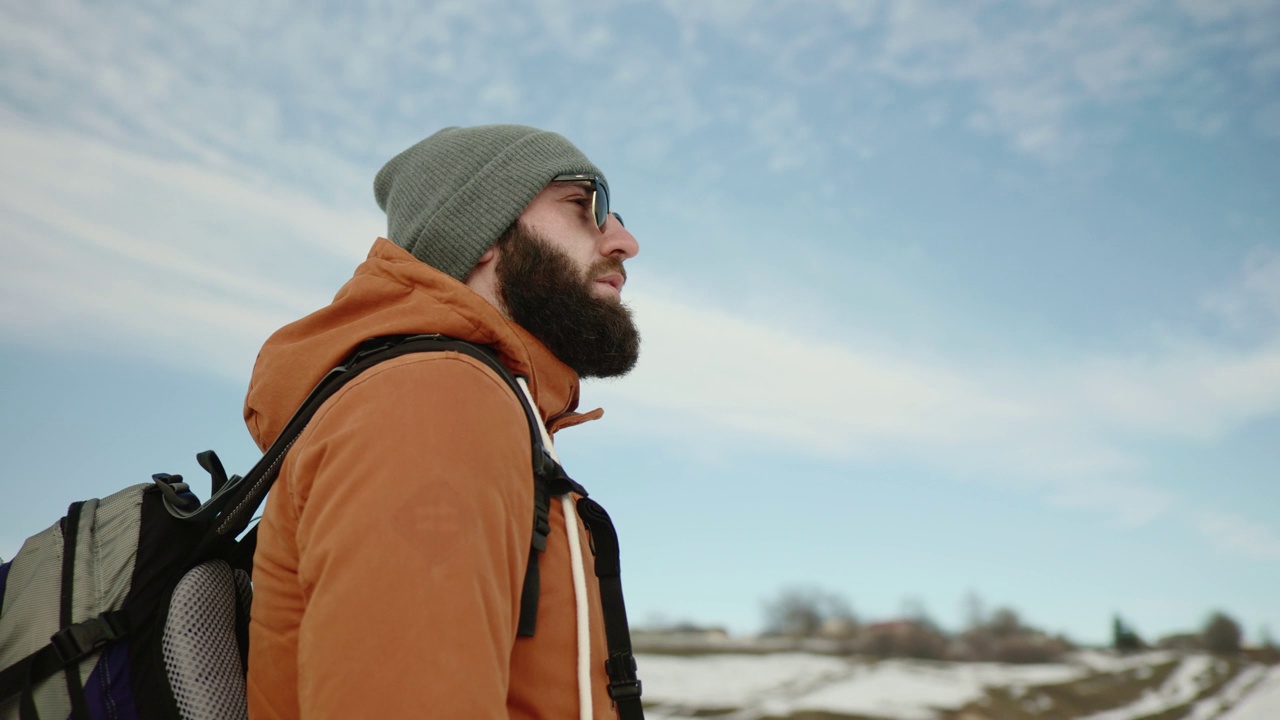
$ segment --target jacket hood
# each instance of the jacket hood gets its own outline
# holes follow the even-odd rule
[[[600,417],[602,410],[582,415],[574,413],[579,399],[579,383],[575,372],[559,360],[537,339],[464,284],[426,264],[384,238],[379,238],[362,264],[329,305],[276,331],[260,349],[247,393],[244,414],[249,431],[261,449],[269,447],[306,396],[328,371],[339,364],[364,340],[385,335],[435,333],[491,347],[512,373],[526,378],[545,422],[557,417],[556,428]]]

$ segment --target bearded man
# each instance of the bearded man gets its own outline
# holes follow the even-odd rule
[[[570,502],[550,502],[544,550],[530,550],[536,524],[530,424],[523,402],[487,363],[461,352],[422,352],[383,361],[346,385],[322,405],[287,455],[258,529],[247,689],[251,718],[602,718],[614,716],[601,592],[593,571],[593,548]],[[620,296],[627,277],[623,262],[637,254],[639,245],[610,207],[605,175],[564,137],[521,125],[443,129],[390,160],[375,177],[375,197],[388,216],[388,230],[330,305],[277,331],[260,351],[246,402],[245,419],[259,446],[268,448],[315,383],[369,338],[436,333],[487,347],[520,383],[547,443],[555,432],[602,416],[601,409],[578,414],[579,378],[623,376],[637,363],[640,337]],[[536,631],[525,632],[528,585],[534,585]],[[539,580],[526,582],[535,565]]]

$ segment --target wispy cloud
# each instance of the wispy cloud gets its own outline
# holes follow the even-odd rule
[[[1150,111],[1139,104],[1151,102],[1193,132],[1219,132],[1230,124],[1252,133],[1250,118],[1258,110],[1280,62],[1280,22],[1271,3],[1261,0],[1216,3],[1209,0],[1188,0],[1175,7],[1149,0],[1125,0],[1104,4],[999,2],[963,6],[936,0],[864,1],[781,9],[759,4],[670,3],[667,8],[681,23],[686,39],[710,34],[771,60],[758,70],[794,86],[839,87],[857,99],[852,109],[883,96],[884,81],[925,91],[926,101],[892,89],[897,104],[918,104],[925,113],[940,95],[954,105],[971,129],[1006,139],[1014,149],[1043,160],[1064,160],[1083,147],[1108,144],[1125,135],[1124,128],[1100,125],[1091,116],[1100,108],[1132,114]],[[810,97],[804,110],[818,112],[825,103]],[[1237,64],[1250,68],[1246,75],[1232,72]]]
[[[953,358],[859,349],[857,339],[836,340],[809,335],[757,318],[682,301],[676,291],[631,296],[646,333],[645,359],[630,379],[597,388],[614,404],[653,409],[660,420],[646,430],[684,438],[692,445],[707,445],[720,433],[725,449],[739,448],[742,441],[828,456],[906,459],[1037,492],[1058,506],[1101,510],[1127,523],[1143,523],[1173,508],[1175,497],[1148,478],[1153,470],[1145,448],[1152,442],[1192,442],[1210,446],[1251,421],[1280,413],[1280,336],[1246,348],[1216,344],[1189,331],[1178,343],[1153,337],[1146,355],[1082,355],[1049,362],[1028,357]],[[1247,268],[1235,289],[1251,287],[1255,277]]]
[[[1204,300],[1204,306],[1223,320],[1231,330],[1252,337],[1274,334],[1280,326],[1280,251],[1261,246],[1251,252],[1246,259],[1241,279],[1237,285],[1207,295]]]
[[[190,163],[157,160],[69,133],[42,129],[11,119],[0,132],[0,151],[8,160],[0,171],[0,234],[5,240],[5,260],[0,269],[0,321],[11,335],[45,343],[81,343],[90,338],[106,349],[244,379],[258,345],[272,329],[324,303],[333,288],[323,285],[335,272],[348,273],[381,230],[382,220],[372,212],[341,211],[284,188],[257,185],[243,173],[219,172]]]
[[[1139,356],[1092,357],[1066,373],[1068,394],[1062,398],[1064,406],[1076,408],[1083,416],[1092,417],[1101,431],[1122,433],[1130,437],[1151,436],[1207,442],[1215,440],[1252,420],[1270,415],[1280,410],[1280,339],[1273,337],[1263,344],[1243,349],[1191,337],[1171,343],[1162,343],[1155,349]]]
[[[632,298],[647,338],[644,359],[636,373],[624,381],[597,385],[591,392],[634,409],[633,418],[655,417],[640,432],[697,435],[699,444],[719,438],[729,448],[748,442],[817,456],[909,459],[1036,492],[1057,505],[1103,510],[1127,522],[1142,522],[1169,509],[1173,497],[1148,481],[1143,443],[1158,439],[1211,443],[1253,419],[1280,413],[1280,340],[1274,326],[1246,344],[1216,342],[1189,332],[1177,341],[1153,340],[1145,354],[1063,357],[1051,364],[1028,357],[952,357],[873,347],[855,337],[825,337],[681,297],[658,279],[640,283]],[[264,188],[235,167],[219,170],[188,162],[160,161],[75,135],[12,122],[0,134],[0,152],[16,161],[0,172],[0,231],[11,245],[0,275],[0,324],[10,336],[44,343],[91,336],[111,349],[244,381],[259,343],[275,328],[324,304],[383,227],[374,212],[335,207],[281,187]],[[1275,258],[1260,252],[1247,258],[1238,282],[1214,295],[1209,307],[1231,318],[1275,318]]]
[[[1133,116],[1147,100],[1192,132],[1268,132],[1266,98],[1280,60],[1280,22],[1265,2],[1184,2],[1175,9],[1147,0],[1084,6],[1068,2],[995,2],[972,8],[931,0],[810,3],[795,7],[751,2],[597,6],[587,17],[569,2],[540,2],[521,13],[496,0],[471,2],[387,3],[366,14],[264,7],[245,12],[211,2],[188,2],[167,12],[83,3],[9,5],[0,10],[0,95],[22,114],[136,146],[164,147],[205,163],[271,161],[272,175],[304,187],[316,177],[343,178],[342,188],[361,186],[370,165],[440,125],[545,118],[590,148],[624,146],[627,161],[643,167],[664,168],[682,141],[716,139],[759,153],[775,172],[785,173],[835,159],[825,131],[834,122],[857,129],[860,147],[875,146],[877,114],[886,107],[963,123],[971,130],[1004,138],[1015,150],[1045,159],[1065,159],[1082,146],[1112,142],[1127,130],[1097,123],[1092,111],[1105,108]],[[728,75],[708,61],[708,47],[730,53],[739,72]],[[710,142],[697,161],[714,162],[724,145]]]
[[[1268,527],[1236,514],[1222,513],[1202,513],[1197,520],[1197,526],[1201,533],[1222,550],[1229,553],[1266,561],[1280,561],[1280,540]]]
[[[885,47],[876,64],[888,76],[922,87],[939,88],[958,85],[969,88],[974,100],[968,122],[974,129],[1006,137],[1014,147],[1030,155],[1050,160],[1062,160],[1086,144],[1104,141],[1115,129],[1095,126],[1085,114],[1102,107],[1135,109],[1137,102],[1159,98],[1176,74],[1195,67],[1200,53],[1192,37],[1181,31],[1168,18],[1156,19],[1150,3],[1129,1],[1087,6],[1070,3],[993,3],[977,14],[971,8],[936,2],[894,3],[887,22]]]

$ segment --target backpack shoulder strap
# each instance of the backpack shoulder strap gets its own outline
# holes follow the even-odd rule
[[[344,386],[368,369],[384,361],[410,353],[440,351],[460,352],[481,361],[502,378],[517,396],[532,426],[530,436],[535,450],[533,459],[535,472],[540,475],[549,472],[549,456],[536,429],[536,410],[529,407],[514,378],[490,350],[471,343],[436,334],[381,336],[361,343],[346,360],[328,372],[311,391],[261,458],[245,476],[226,476],[213,452],[199,453],[200,464],[212,474],[216,490],[203,505],[196,502],[180,476],[159,474],[153,477],[163,492],[166,509],[180,519],[213,523],[217,537],[236,537],[246,528],[278,476],[280,466],[289,450],[321,405]]]
[[[642,685],[637,675],[637,664],[633,653],[620,576],[620,552],[616,530],[607,512],[590,497],[580,497],[575,508],[590,534],[592,551],[595,556],[595,573],[599,583],[606,641],[609,656],[605,662],[606,672],[609,679],[608,694],[616,705],[620,720],[643,720],[643,709],[641,701]]]
[[[320,406],[345,385],[366,370],[382,362],[411,353],[449,351],[458,352],[479,360],[503,380],[520,402],[529,427],[535,491],[533,534],[521,601],[521,611],[518,626],[520,636],[533,636],[535,629],[540,586],[537,557],[545,548],[550,529],[549,512],[550,498],[580,487],[571,481],[543,443],[537,413],[511,373],[491,349],[438,334],[422,334],[379,337],[365,341],[341,364],[325,375],[295,412],[279,435],[255,466],[244,476],[227,477],[213,452],[201,453],[198,457],[202,466],[213,475],[216,491],[205,504],[196,504],[179,476],[158,475],[154,477],[164,494],[166,508],[177,517],[211,522],[211,529],[197,556],[207,547],[238,535],[246,529],[277,478],[284,457]]]

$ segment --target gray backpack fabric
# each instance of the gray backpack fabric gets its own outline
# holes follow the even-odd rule
[[[166,717],[187,720],[242,720],[247,718],[244,690],[244,658],[241,639],[246,637],[251,584],[245,567],[233,568],[238,542],[225,543],[220,554],[177,574],[178,582],[157,593],[161,578],[187,562],[200,536],[164,509],[164,493],[158,484],[138,484],[104,498],[74,503],[65,517],[25,542],[18,555],[0,569],[0,718],[112,718]]]
[[[76,540],[74,563],[75,582],[70,605],[74,623],[99,614],[95,610],[118,610],[123,604],[133,573],[142,486],[133,486],[102,500],[88,500],[80,510],[84,529]],[[61,579],[64,551],[63,520],[28,539],[17,556],[7,564],[8,569],[2,582],[5,613],[0,614],[0,667],[9,667],[48,644],[51,637],[60,630]],[[63,718],[71,715],[71,706],[64,680],[57,676],[35,687],[35,703],[48,716]],[[17,717],[17,696],[0,705],[0,717]],[[87,681],[95,663],[87,658],[76,667],[83,683]]]

